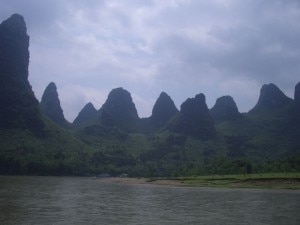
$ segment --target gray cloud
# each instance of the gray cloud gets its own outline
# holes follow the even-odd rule
[[[131,92],[138,109],[140,116],[149,116],[156,98],[162,90],[168,92],[178,106],[187,98],[201,92],[206,95],[210,108],[218,97],[229,94],[233,96],[241,111],[248,111],[256,103],[261,85],[272,82],[276,84],[288,95],[292,97],[295,84],[299,81],[300,62],[300,2],[295,0],[276,0],[272,1],[248,0],[243,1],[235,0],[168,0],[164,1],[154,0],[104,0],[100,1],[96,0],[83,1],[77,0],[52,1],[26,0],[1,0],[0,5],[0,20],[4,20],[14,13],[21,13],[25,18],[31,39],[30,80],[37,97],[40,98],[45,87],[52,81],[56,82],[64,111],[68,120],[73,120],[85,103],[92,101],[99,109],[112,88],[122,86]]]

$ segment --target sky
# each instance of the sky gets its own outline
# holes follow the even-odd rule
[[[187,99],[201,93],[205,94],[208,107],[211,108],[219,97],[226,95],[232,96],[241,112],[246,112],[253,108],[258,99],[260,90],[263,84],[274,83],[288,96],[294,98],[294,87],[300,80],[300,0],[141,0],[0,0],[0,22],[6,19],[16,12],[24,16],[30,38],[30,54],[29,79],[36,97],[40,100],[44,90],[51,81],[56,83],[60,100],[66,119],[72,122],[86,103],[92,102],[97,109],[101,108],[112,88],[122,87],[130,92],[140,117],[149,117],[155,102],[161,92],[165,91],[173,100],[178,108]]]

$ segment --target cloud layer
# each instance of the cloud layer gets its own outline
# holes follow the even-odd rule
[[[206,95],[208,105],[212,107],[218,97],[225,95],[232,95],[241,111],[247,111],[253,107],[257,100],[262,84],[272,82],[279,86],[287,95],[292,97],[295,84],[299,81],[300,57],[300,3],[296,0],[275,0],[271,1],[249,0],[242,1],[236,0],[125,0],[91,0],[87,1],[71,0],[51,0],[47,1],[31,0],[1,0],[0,5],[0,21],[4,20],[14,13],[21,13],[25,18],[31,39],[30,52],[30,80],[37,97],[40,98],[47,84],[52,81],[56,83],[66,118],[72,122],[84,105],[90,101],[99,109],[102,105],[111,89],[121,86],[131,92],[141,118],[149,116],[155,101],[161,91],[166,91],[173,99],[178,107],[185,99],[201,92]]]

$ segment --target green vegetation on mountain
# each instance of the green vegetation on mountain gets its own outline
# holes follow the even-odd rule
[[[204,94],[201,93],[195,96],[195,98],[189,98],[183,103],[182,103],[180,112],[178,115],[170,125],[170,129],[175,132],[199,138],[203,140],[206,140],[214,137],[215,133],[214,123],[212,119],[206,104]]]
[[[125,173],[131,176],[187,176],[217,174],[246,174],[268,172],[300,172],[300,105],[299,82],[296,86],[294,100],[289,98],[274,84],[263,85],[257,105],[248,113],[240,114],[232,96],[220,97],[210,111],[207,106],[204,94],[199,94],[183,102],[178,112],[171,97],[163,91],[155,103],[151,117],[140,119],[130,93],[121,87],[111,91],[102,107],[98,110],[89,102],[83,109],[71,125],[65,120],[58,96],[56,85],[50,82],[39,105],[28,81],[29,39],[23,17],[17,14],[0,24],[0,174],[72,175],[95,175],[105,173],[116,175]]]

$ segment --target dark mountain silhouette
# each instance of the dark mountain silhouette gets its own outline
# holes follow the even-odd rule
[[[170,97],[169,95],[168,95],[164,92],[162,92],[159,97],[155,103],[154,108],[153,106],[152,114],[150,118],[151,122],[154,126],[160,127],[166,125],[167,122],[178,113],[178,110],[175,105],[173,101]]]
[[[64,117],[63,111],[61,107],[60,102],[57,91],[57,87],[56,87],[55,83],[51,82],[46,88],[44,92],[40,103],[40,107],[43,113],[48,117],[55,122],[60,125],[65,125],[68,123]]]
[[[0,127],[7,128],[16,128],[28,129],[39,135],[43,134],[44,123],[38,107],[38,102],[34,95],[28,80],[29,49],[29,36],[27,35],[27,31],[24,19],[21,15],[15,14],[0,24]]]
[[[101,109],[97,111],[91,103],[87,104],[79,114],[73,124],[80,123],[80,126],[58,126],[41,113],[41,108],[48,117],[60,124],[67,124],[59,100],[55,84],[51,82],[45,91],[39,106],[28,81],[29,41],[24,20],[22,16],[16,14],[0,24],[0,174],[66,175],[94,175],[108,172],[114,175],[125,173],[135,176],[177,176],[212,174],[241,174],[251,172],[300,172],[300,103],[300,84],[296,84],[294,100],[289,99],[274,83],[262,86],[259,99],[255,107],[248,113],[244,113],[241,119],[235,119],[241,116],[231,96],[225,96],[218,99],[214,107],[209,111],[206,104],[204,94],[199,94],[185,101],[178,112],[171,98],[165,92],[161,93],[154,106],[151,117],[140,120],[130,93],[122,88],[112,89]]]
[[[216,101],[215,105],[211,108],[210,113],[215,122],[217,122],[217,123],[229,120],[233,120],[241,118],[242,115],[240,114],[236,105],[236,104],[231,96],[223,96],[219,98]]]
[[[295,87],[294,98],[294,102],[298,105],[300,105],[300,81]]]
[[[295,140],[299,140],[299,141],[298,148],[300,148],[300,139],[299,139],[300,135],[300,82],[295,86],[294,97],[294,101],[287,113],[289,113],[285,116],[288,123],[287,127],[289,128],[290,132],[290,136],[294,136],[295,138]]]
[[[268,84],[263,85],[260,91],[260,94],[259,99],[257,103],[253,109],[249,111],[250,114],[253,113],[261,112],[278,110],[286,106],[292,102],[292,99],[291,99],[284,94],[275,84],[270,83],[270,84],[266,85]]]
[[[77,125],[82,124],[91,120],[92,119],[97,117],[98,113],[94,106],[90,101],[89,103],[87,103],[79,113],[78,115],[73,122],[74,125]]]
[[[183,104],[182,102],[180,113],[171,125],[171,130],[175,132],[193,136],[202,139],[207,139],[212,138],[215,134],[214,123],[209,113],[206,103],[205,99],[205,95],[201,93],[195,96],[195,98],[188,98]]]
[[[120,87],[120,88],[113,89],[109,94],[107,99],[100,110],[101,116],[100,115],[100,120],[102,124],[112,126],[112,125],[125,129],[125,130],[130,129],[135,126],[137,122],[139,119],[135,105],[132,100],[131,94],[126,90]]]

